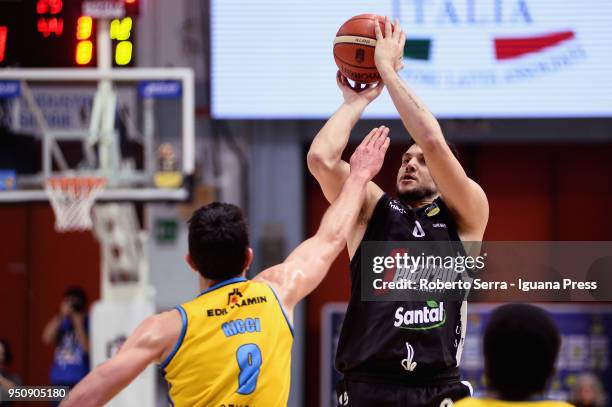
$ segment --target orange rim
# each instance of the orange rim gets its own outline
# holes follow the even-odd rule
[[[61,190],[70,189],[91,189],[104,187],[106,184],[106,177],[95,177],[75,176],[70,177],[52,177],[47,179],[46,183],[50,188],[55,189],[63,189]]]

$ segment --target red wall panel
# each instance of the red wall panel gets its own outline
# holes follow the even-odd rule
[[[15,349],[15,358],[20,364],[15,364],[15,370],[22,375],[25,385],[48,385],[48,375],[54,347],[42,344],[41,335],[46,322],[59,311],[59,305],[64,291],[70,286],[77,285],[83,287],[88,295],[90,303],[99,297],[100,262],[99,245],[90,232],[75,232],[59,234],[53,230],[54,216],[49,204],[25,204],[17,206],[0,206],[0,220],[10,222],[12,233],[0,238],[0,247],[9,247],[0,254],[0,270],[10,269],[11,257],[24,252],[25,271],[16,277],[4,270],[1,279],[0,290],[5,291],[14,312],[1,314],[2,327],[14,327],[11,342]]]
[[[8,341],[13,351],[13,362],[8,370],[16,373],[23,378],[27,372],[26,356],[27,342],[27,332],[28,326],[26,317],[28,308],[27,295],[28,280],[27,225],[27,209],[17,205],[0,206],[0,223],[2,230],[0,241],[0,297],[2,301],[0,308],[0,337]]]
[[[558,156],[557,185],[558,194],[561,198],[555,208],[555,221],[558,232],[557,240],[612,240],[612,146],[608,145],[589,146],[569,145],[560,151]]]
[[[485,236],[485,240],[547,240],[554,239],[553,234],[554,230],[551,215],[556,199],[554,171],[555,154],[550,146],[500,145],[483,146],[477,158],[473,173],[468,175],[476,178],[488,197],[490,208],[489,221]]]

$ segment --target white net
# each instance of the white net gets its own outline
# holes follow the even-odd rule
[[[93,225],[91,215],[91,209],[97,197],[104,188],[107,180],[103,177],[70,176],[72,177],[50,177],[45,183],[45,190],[48,196],[55,214],[55,231],[60,232],[92,230]]]

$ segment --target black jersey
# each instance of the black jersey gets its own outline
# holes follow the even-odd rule
[[[467,303],[459,301],[440,301],[432,306],[430,302],[421,301],[383,302],[368,302],[360,300],[361,286],[361,247],[356,252],[350,264],[352,286],[351,296],[339,339],[336,361],[336,368],[347,377],[371,380],[397,381],[408,384],[413,383],[418,385],[459,379],[458,368],[465,334]],[[442,199],[438,198],[430,205],[414,210],[385,194],[377,203],[362,241],[459,241],[456,225],[450,212]],[[416,326],[405,326],[399,323],[406,312],[426,312],[435,316],[429,323]]]

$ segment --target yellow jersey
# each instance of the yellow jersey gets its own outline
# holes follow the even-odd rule
[[[290,387],[290,365],[293,330],[279,300],[272,288],[266,284],[240,277],[230,279],[214,285],[194,299],[177,307],[183,319],[182,332],[173,350],[160,366],[169,386],[168,396],[172,406],[206,407],[234,406],[239,407],[263,407],[286,406]]]
[[[455,403],[453,407],[573,407],[572,405],[562,401],[545,400],[539,401],[526,401],[514,402],[489,399],[481,399],[470,397],[461,400]]]

